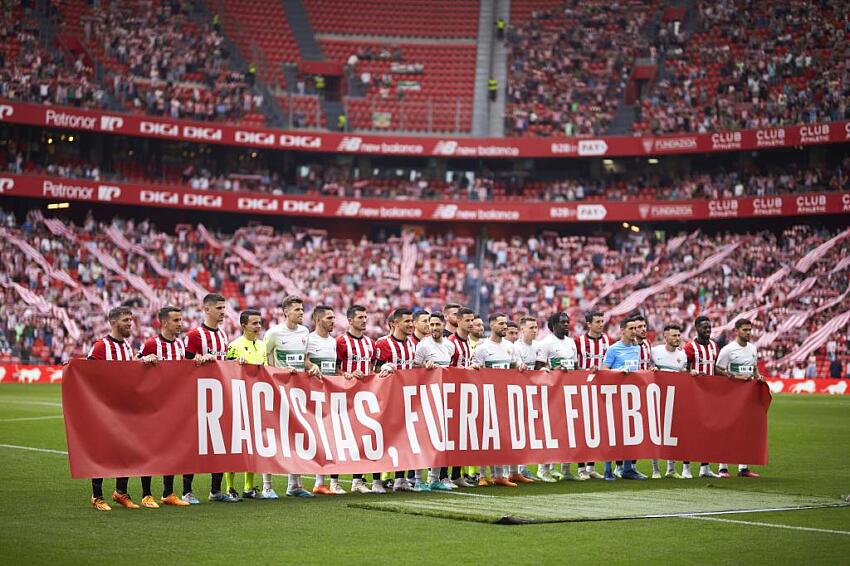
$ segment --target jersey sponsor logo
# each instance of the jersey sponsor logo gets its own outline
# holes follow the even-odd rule
[[[570,370],[575,369],[575,360],[567,358],[562,358],[554,357],[550,359],[550,365],[553,369]]]
[[[15,184],[14,179],[8,178],[0,178],[0,194],[4,193],[9,192],[14,188]]]
[[[14,109],[11,105],[7,105],[3,104],[5,105],[0,105],[0,120],[10,117],[14,114]]]
[[[580,140],[578,144],[578,156],[598,156],[605,155],[608,150],[608,144],[603,140]]]
[[[103,115],[100,119],[100,129],[104,131],[113,131],[121,129],[123,126],[124,122],[123,118],[114,116],[107,115]]]
[[[486,368],[499,369],[510,369],[510,362],[504,361],[488,361],[484,363]]]
[[[627,371],[635,371],[639,370],[640,366],[640,360],[635,359],[624,360],[623,369]]]
[[[754,364],[742,364],[730,363],[730,370],[734,375],[738,375],[747,376],[753,375],[754,371]]]
[[[103,201],[111,201],[121,196],[122,191],[120,187],[116,186],[104,185],[98,185],[98,200]]]

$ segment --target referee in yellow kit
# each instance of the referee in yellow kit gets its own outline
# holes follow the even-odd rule
[[[230,343],[226,355],[227,360],[237,360],[242,364],[265,365],[267,360],[265,342],[259,338],[262,327],[261,312],[251,309],[240,312],[240,323],[243,335]],[[247,499],[264,499],[262,492],[254,483],[254,472],[245,472],[243,497]],[[240,498],[234,486],[235,472],[228,472],[223,475],[227,492],[234,497]]]

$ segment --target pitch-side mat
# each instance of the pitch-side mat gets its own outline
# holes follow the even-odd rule
[[[349,503],[349,507],[496,524],[527,524],[683,517],[841,507],[850,507],[849,503],[838,498],[743,491],[721,488],[706,489],[673,489],[573,494],[538,495],[522,497],[484,496],[480,497],[407,499],[400,501],[360,501]]]

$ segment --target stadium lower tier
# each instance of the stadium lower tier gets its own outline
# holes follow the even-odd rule
[[[367,333],[376,338],[387,333],[386,316],[399,305],[440,311],[448,301],[470,306],[483,315],[502,310],[514,321],[527,314],[542,322],[557,309],[571,315],[571,335],[585,334],[584,313],[595,309],[606,314],[606,332],[616,340],[619,320],[638,311],[646,317],[649,341],[659,341],[662,328],[670,322],[682,324],[686,340],[694,336],[693,321],[698,316],[708,316],[713,326],[712,336],[722,343],[731,340],[734,320],[743,316],[753,320],[753,335],[767,374],[791,377],[844,376],[848,357],[847,306],[850,231],[798,224],[782,230],[710,235],[698,231],[674,233],[625,230],[608,236],[561,235],[551,232],[519,237],[482,239],[408,230],[393,236],[383,232],[352,238],[337,237],[323,229],[292,227],[283,231],[255,224],[231,234],[212,233],[201,224],[181,224],[166,233],[145,219],[97,221],[90,215],[78,225],[31,210],[25,216],[0,211],[0,259],[4,267],[0,280],[4,300],[0,309],[0,350],[5,360],[29,363],[59,363],[87,352],[94,339],[107,333],[106,311],[118,304],[132,304],[138,316],[133,337],[135,344],[157,332],[156,309],[171,304],[183,307],[187,329],[202,322],[200,297],[209,292],[221,292],[229,301],[224,327],[230,336],[239,335],[238,312],[249,307],[262,311],[264,328],[281,318],[280,301],[287,293],[302,296],[308,313],[318,304],[330,305],[338,314],[338,333],[345,330],[345,310],[352,304],[363,304],[370,313]]]

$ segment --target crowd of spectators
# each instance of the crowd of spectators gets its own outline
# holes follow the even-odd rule
[[[262,122],[260,110],[264,103],[263,97],[252,89],[253,77],[234,71],[231,65],[231,56],[218,26],[196,23],[191,16],[195,4],[189,0],[158,1],[143,3],[121,0],[85,10],[77,23],[64,17],[62,5],[49,15],[63,32],[55,39],[56,45],[47,45],[35,20],[31,13],[15,7],[18,3],[4,0],[1,11],[0,34],[6,44],[0,63],[0,96],[14,100],[92,108],[114,108],[173,118],[238,121],[250,116],[252,120]],[[103,68],[103,80],[96,80],[96,65]]]
[[[660,2],[652,0],[623,3],[594,0],[566,0],[558,8],[535,10],[528,21],[513,22],[507,35],[509,59],[506,114],[507,130],[511,135],[600,135],[606,132],[622,99],[631,70],[637,57],[653,57],[657,55],[657,39],[651,39],[646,29],[657,13]]]
[[[814,2],[799,0],[772,2],[725,0],[698,1],[696,28],[686,41],[666,51],[666,59],[654,90],[641,102],[635,133],[704,132],[835,121],[850,118],[847,102],[850,98],[850,4],[845,0]]]
[[[0,82],[0,97],[10,99],[47,104],[55,104],[82,107],[102,107],[106,102],[106,92],[94,79],[94,71],[81,54],[75,57],[50,48],[45,45],[39,28],[31,12],[24,10],[21,3],[11,0],[1,0],[0,5]]]
[[[388,234],[353,239],[331,237],[326,230],[292,228],[281,233],[260,225],[241,229],[225,239],[190,225],[180,225],[172,235],[157,230],[152,222],[116,219],[109,223],[97,223],[90,215],[81,226],[66,225],[67,233],[53,233],[35,212],[20,220],[0,210],[0,225],[18,239],[30,244],[50,265],[78,283],[75,288],[45,272],[40,263],[25,255],[11,239],[0,240],[0,258],[7,267],[0,275],[0,292],[5,300],[0,305],[1,333],[8,339],[4,356],[32,363],[56,363],[84,354],[94,339],[109,331],[101,305],[91,302],[79,288],[84,287],[109,306],[125,302],[136,307],[135,343],[157,331],[155,309],[168,303],[183,306],[187,329],[202,322],[200,298],[173,276],[183,273],[206,290],[225,293],[231,314],[252,306],[263,310],[266,324],[274,324],[282,314],[278,306],[285,293],[297,293],[304,297],[308,310],[321,301],[343,312],[352,301],[367,304],[372,312],[368,331],[376,337],[386,333],[386,316],[391,308],[402,303],[435,309],[449,298],[462,296],[467,262],[472,261],[474,239],[449,236],[417,237],[414,254],[419,278],[411,289],[400,281],[403,243],[400,237]],[[45,313],[22,300],[10,283],[18,283],[49,303],[65,309],[81,329],[82,337],[74,340],[54,312]],[[109,234],[112,227],[132,244],[140,245],[167,275],[163,276],[146,257],[119,247]],[[225,331],[234,338],[240,333],[234,316],[225,320]],[[142,276],[149,288],[139,288],[129,274]],[[111,268],[105,258],[112,257],[124,273]],[[277,276],[272,278],[262,266],[273,266]],[[245,250],[255,258],[254,262],[244,259]]]
[[[0,225],[8,232],[0,242],[0,260],[8,267],[0,276],[3,296],[0,313],[7,357],[30,362],[59,362],[82,354],[94,338],[108,331],[102,307],[126,302],[137,308],[136,342],[156,331],[155,307],[169,303],[184,306],[187,327],[201,322],[198,292],[217,291],[227,295],[231,316],[246,307],[260,307],[267,325],[280,319],[279,302],[286,293],[297,293],[305,298],[307,310],[322,302],[342,312],[350,303],[362,303],[371,310],[369,332],[376,337],[386,332],[386,316],[393,307],[404,305],[434,310],[449,300],[478,305],[482,313],[504,310],[514,318],[529,312],[541,317],[559,308],[572,314],[574,335],[583,332],[582,313],[591,308],[613,312],[636,291],[686,270],[695,270],[694,275],[643,300],[637,308],[646,315],[652,341],[668,321],[682,322],[690,336],[694,317],[706,313],[720,330],[717,337],[721,343],[730,339],[728,324],[732,318],[753,309],[755,339],[775,332],[760,350],[769,372],[789,377],[801,367],[776,363],[828,320],[848,307],[837,298],[850,286],[850,265],[835,271],[839,259],[847,255],[847,239],[827,252],[805,273],[794,271],[793,265],[836,233],[806,225],[793,226],[781,233],[763,232],[711,236],[698,232],[661,236],[642,232],[613,236],[567,236],[546,232],[534,236],[487,240],[483,255],[476,258],[474,238],[414,233],[338,238],[324,230],[292,228],[281,232],[265,226],[249,226],[227,236],[208,232],[200,226],[178,225],[173,233],[160,232],[151,221],[120,220],[100,224],[90,217],[81,226],[48,224],[35,212],[20,220],[0,210]],[[82,337],[73,340],[55,311],[46,313],[22,299],[10,283],[15,282],[51,304],[66,310],[81,329]],[[845,327],[834,334],[816,354],[845,365],[850,357],[850,338]],[[65,272],[76,287],[45,271],[44,263],[22,253],[14,239],[29,243],[53,270]],[[779,325],[800,312],[808,315],[797,327],[781,330]],[[708,268],[697,269],[708,259],[729,248],[736,250]],[[227,317],[225,330],[236,336],[235,316]],[[186,289],[181,276],[187,276],[203,289]],[[617,337],[616,316],[608,321],[608,333]],[[788,268],[769,286],[764,281],[782,268]],[[793,292],[809,279],[807,292]],[[141,275],[148,288],[127,274]],[[344,317],[338,317],[341,331],[345,326]]]
[[[211,23],[198,26],[192,19],[193,2],[186,0],[174,0],[170,2],[153,2],[148,4],[126,1],[113,2],[102,9],[94,10],[83,18],[83,37],[86,45],[103,57],[110,74],[107,81],[118,103],[135,110],[157,115],[198,120],[236,120],[263,104],[260,96],[253,94],[245,76],[230,69],[230,55],[223,36]]]

